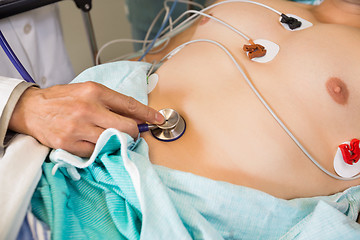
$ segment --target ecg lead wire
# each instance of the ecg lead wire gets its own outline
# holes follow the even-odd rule
[[[297,139],[286,126],[276,114],[266,101],[261,95],[255,87],[242,68],[237,62],[231,53],[221,44],[215,41],[208,39],[197,39],[185,43],[179,46],[173,50],[161,59],[159,63],[160,63],[166,59],[170,58],[186,46],[193,43],[202,42],[206,42],[214,44],[219,47],[228,55],[251,89],[257,97],[273,117],[294,142],[307,157],[321,170],[329,176],[339,180],[349,181],[359,179],[360,175],[348,178],[337,176],[330,172],[319,164],[305,148]]]

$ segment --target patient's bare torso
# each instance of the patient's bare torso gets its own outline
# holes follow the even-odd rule
[[[254,188],[282,198],[290,198],[332,194],[359,183],[360,181],[341,181],[331,178],[316,167],[303,153],[273,118],[252,91],[228,56],[219,48],[209,43],[196,43],[187,46],[160,67],[158,71],[159,83],[149,97],[149,105],[155,109],[168,108],[176,109],[186,120],[187,130],[182,138],[174,142],[166,143],[154,139],[149,133],[143,134],[150,147],[150,160],[156,164],[218,180]],[[259,6],[243,3],[225,4],[208,11],[214,16],[230,24],[254,39],[265,39],[275,42],[281,47],[275,59],[268,63],[257,63],[249,60],[242,50],[243,45],[249,43],[240,36],[213,20],[197,24],[173,40],[172,49],[180,42],[192,39],[212,39],[224,45],[235,57],[266,101],[307,150],[320,164],[333,173],[333,159],[338,145],[360,135],[360,44],[360,31],[356,28],[318,22],[307,8],[297,4],[280,1],[263,1],[280,12],[295,14],[313,23],[313,27],[301,31],[291,32],[284,29],[279,23],[277,14]],[[339,97],[336,93],[330,94],[326,83],[332,78],[340,79],[343,83],[343,91]]]

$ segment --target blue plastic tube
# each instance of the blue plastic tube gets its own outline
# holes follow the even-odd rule
[[[173,12],[178,1],[179,0],[174,0],[174,1],[170,9],[168,16],[167,15],[166,19],[161,26],[153,40],[147,48],[143,55],[137,60],[140,61],[148,54],[148,52],[151,50],[162,31],[168,22],[172,13]]]
[[[14,66],[20,74],[24,80],[28,82],[35,83],[35,82],[23,66],[11,48],[8,43],[1,31],[0,29],[0,44],[3,49],[10,60]]]

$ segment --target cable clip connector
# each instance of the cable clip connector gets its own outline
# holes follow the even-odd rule
[[[287,24],[291,30],[297,29],[297,28],[301,27],[302,23],[302,22],[297,19],[293,17],[290,17],[284,14],[281,14],[281,20],[279,20],[283,23]]]
[[[259,57],[261,57],[265,56],[267,51],[266,51],[265,47],[259,44],[256,44],[252,41],[250,41],[250,45],[245,45],[243,46],[243,50],[248,53],[248,57],[251,59]]]

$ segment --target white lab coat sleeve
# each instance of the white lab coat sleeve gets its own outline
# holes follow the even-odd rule
[[[42,88],[46,88],[58,84],[67,84],[74,78],[74,74],[71,63],[66,51],[58,11],[56,4],[51,4],[46,6],[29,11],[24,13],[18,14],[8,18],[0,19],[0,28],[4,36],[11,47],[24,67],[37,84]],[[15,78],[21,79],[20,75],[17,71],[1,48],[0,49],[0,75]]]
[[[25,81],[18,79],[4,77],[0,76],[0,94],[1,98],[0,99],[0,153],[7,144],[14,134],[10,131],[8,131],[8,127],[11,116],[14,109],[20,97],[25,90],[29,87],[35,84],[25,82]]]
[[[41,167],[49,152],[49,148],[41,144],[35,139],[27,135],[17,134],[6,149],[5,153],[0,158],[0,231],[0,239],[12,240],[16,238],[29,206],[31,199],[42,173]]]

